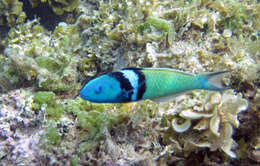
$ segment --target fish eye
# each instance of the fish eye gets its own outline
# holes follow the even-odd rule
[[[97,85],[94,90],[95,93],[97,94],[101,93],[103,88],[102,87],[101,85]]]

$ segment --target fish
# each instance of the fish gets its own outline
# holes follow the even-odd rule
[[[133,102],[142,100],[149,99],[156,102],[161,102],[168,101],[182,94],[192,90],[198,89],[214,91],[222,91],[230,88],[222,86],[221,82],[222,74],[229,72],[230,71],[221,71],[206,73],[198,74],[194,74],[170,68],[150,68],[124,68],[118,71],[108,73],[97,77],[93,79],[86,83],[80,91],[80,95],[83,99],[91,102],[100,103],[122,103]]]

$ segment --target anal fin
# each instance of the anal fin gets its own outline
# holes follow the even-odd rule
[[[167,102],[177,97],[186,93],[187,92],[189,91],[184,91],[186,92],[176,93],[172,95],[160,97],[152,99],[151,100],[155,102]]]

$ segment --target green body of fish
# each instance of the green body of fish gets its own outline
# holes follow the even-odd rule
[[[198,76],[175,70],[163,69],[152,70],[150,69],[145,69],[141,71],[144,73],[146,80],[146,90],[144,94],[143,95],[143,99],[156,98],[166,96],[176,95],[189,90],[196,89],[200,89],[202,88],[201,83]]]

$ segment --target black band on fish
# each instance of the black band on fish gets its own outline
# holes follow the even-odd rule
[[[122,99],[124,102],[131,101],[131,98],[133,94],[133,88],[131,84],[128,79],[124,77],[123,73],[119,72],[112,72],[114,73],[110,73],[109,75],[119,81],[120,85],[120,87],[122,90],[122,92],[126,92],[128,94],[126,95],[125,93],[124,97],[126,98]]]
[[[138,78],[138,87],[137,100],[141,100],[143,97],[144,92],[145,94],[146,88],[146,81],[145,76],[141,70],[133,70],[138,76],[139,80]]]

